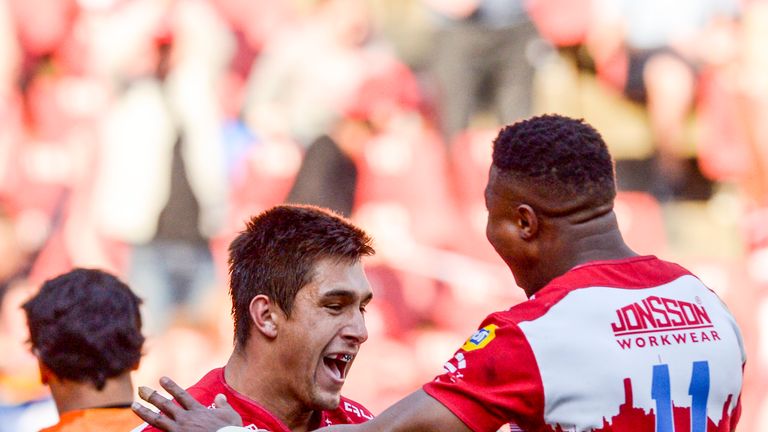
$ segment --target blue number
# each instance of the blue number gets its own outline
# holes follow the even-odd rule
[[[707,361],[694,361],[688,393],[692,397],[691,420],[691,432],[706,432],[707,412],[706,408],[710,384],[709,366]],[[652,399],[656,400],[656,432],[674,432],[674,425],[672,407],[670,377],[668,364],[653,365],[651,393]]]
[[[697,361],[693,363],[693,369],[688,394],[692,397],[691,420],[691,432],[706,432],[707,413],[706,409],[710,383],[709,365],[707,361]]]
[[[652,397],[656,402],[656,432],[674,432],[673,424],[670,381],[669,369],[667,364],[653,365],[652,387],[651,389]]]

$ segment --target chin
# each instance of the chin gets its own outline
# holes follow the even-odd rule
[[[323,410],[332,410],[338,408],[340,401],[340,393],[323,393],[319,394],[316,394],[314,398],[314,404],[316,409]]]

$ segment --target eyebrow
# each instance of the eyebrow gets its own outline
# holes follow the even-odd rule
[[[343,289],[334,289],[323,294],[321,298],[338,297],[344,297],[353,298],[356,296],[354,291]],[[363,303],[369,301],[373,298],[373,293],[369,292],[363,299]]]

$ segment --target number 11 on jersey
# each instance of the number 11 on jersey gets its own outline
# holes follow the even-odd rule
[[[706,407],[709,391],[710,381],[709,366],[707,361],[693,361],[692,373],[688,393],[691,397],[691,432],[706,432],[707,420],[707,411]],[[674,432],[673,403],[671,399],[671,384],[668,364],[653,365],[651,393],[652,398],[656,401],[656,432]]]

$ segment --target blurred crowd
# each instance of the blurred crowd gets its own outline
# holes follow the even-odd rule
[[[0,430],[25,431],[55,422],[55,410],[39,380],[19,305],[46,280],[75,266],[101,268],[119,275],[142,297],[147,350],[135,383],[153,383],[165,373],[184,385],[192,384],[202,373],[225,362],[232,343],[226,268],[227,246],[248,217],[281,202],[318,204],[345,214],[373,235],[378,254],[366,264],[375,295],[368,318],[370,336],[344,391],[376,412],[434,375],[486,313],[524,300],[524,295],[484,237],[485,211],[483,196],[492,138],[499,126],[536,113],[556,112],[586,119],[602,132],[617,159],[619,220],[631,247],[685,263],[726,300],[742,326],[748,351],[742,431],[766,430],[768,369],[768,1],[762,0],[221,0],[0,0]]]

